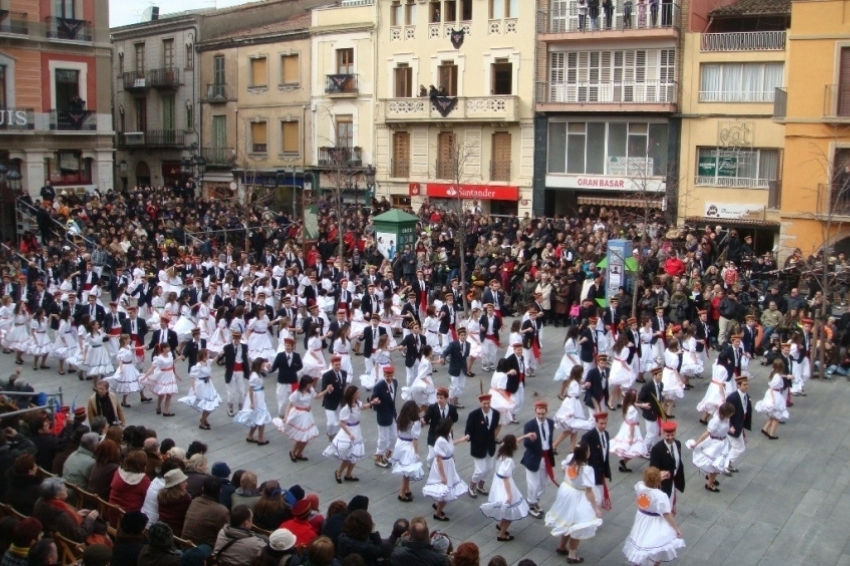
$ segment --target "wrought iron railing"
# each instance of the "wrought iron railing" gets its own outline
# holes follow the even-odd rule
[[[56,110],[50,110],[50,129],[60,131],[95,131],[97,125],[96,116],[92,111],[84,109]]]
[[[330,74],[326,76],[326,82],[325,93],[330,94],[355,94],[359,92],[358,81],[358,74]]]
[[[786,31],[756,31],[752,32],[738,32],[702,33],[700,39],[700,51],[705,52],[748,51],[784,50],[786,43]]]
[[[353,166],[358,167],[362,165],[362,151],[360,147],[320,147],[318,154],[318,164],[321,166]]]
[[[29,34],[29,27],[27,19],[28,14],[25,12],[6,10],[0,9],[0,33],[5,33],[25,35]]]
[[[92,37],[93,29],[90,21],[71,18],[49,16],[44,19],[47,25],[46,37],[50,39],[57,39],[78,41],[85,42],[92,42]]]

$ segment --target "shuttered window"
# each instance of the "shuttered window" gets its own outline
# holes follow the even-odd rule
[[[842,46],[840,58],[840,68],[838,100],[837,113],[838,116],[850,116],[850,48]]]
[[[506,182],[510,180],[511,162],[511,134],[507,132],[495,132],[492,137],[492,150],[491,181],[502,181]]]
[[[401,63],[394,69],[395,81],[395,97],[399,98],[412,97],[412,69],[407,64]]]
[[[300,145],[299,142],[299,125],[297,121],[283,121],[281,125],[282,153],[287,154],[298,154]]]
[[[252,58],[250,67],[251,73],[251,78],[250,87],[258,87],[267,86],[267,59],[264,57],[259,57],[257,58]]]
[[[439,67],[439,82],[440,94],[446,96],[457,96],[458,66],[452,61],[443,61]]]
[[[410,152],[410,134],[407,132],[396,132],[393,136],[393,149],[392,176],[398,178],[405,178],[409,176]]]
[[[267,126],[266,122],[251,122],[252,150],[255,153],[267,153]]]
[[[299,55],[295,54],[296,55],[285,55],[281,57],[281,84],[296,84],[300,83],[299,76]]]
[[[441,132],[438,136],[438,160],[436,168],[437,178],[442,179],[455,179],[459,172],[456,167],[457,161],[455,135],[451,132]]]

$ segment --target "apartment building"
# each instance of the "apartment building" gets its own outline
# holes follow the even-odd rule
[[[454,204],[478,202],[483,210],[492,214],[515,215],[531,211],[534,151],[534,67],[531,58],[535,48],[536,3],[518,0],[399,0],[379,2],[378,11],[376,80],[378,97],[375,142],[378,194],[387,196],[397,206],[412,204],[415,209],[425,198]]]

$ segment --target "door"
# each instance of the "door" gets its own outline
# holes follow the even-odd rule
[[[175,107],[175,100],[174,96],[164,96],[162,99],[163,139],[164,143],[171,144],[176,143],[176,130]]]
[[[457,96],[458,66],[452,61],[444,61],[439,67],[439,80],[440,96]]]
[[[350,75],[354,74],[354,48],[337,49],[337,74],[344,75]]]
[[[224,56],[216,56],[214,59],[214,71],[211,98],[216,99],[224,99],[226,95],[225,92],[225,60]]]
[[[147,102],[146,98],[138,98],[135,100],[136,120],[136,132],[145,132],[147,129]]]
[[[410,134],[407,132],[396,132],[393,136],[393,149],[392,176],[398,178],[407,178],[409,174],[410,148]]]
[[[512,95],[512,64],[505,59],[497,59],[492,66],[492,94],[497,95]]]
[[[60,111],[76,110],[80,110],[84,109],[84,102],[79,97],[79,71],[75,70],[61,69],[55,70],[55,81],[56,109]]]
[[[438,147],[437,178],[453,180],[459,175],[459,171],[456,170],[457,158],[455,154],[455,135],[451,132],[441,132],[438,136]]]
[[[837,96],[837,116],[850,116],[850,47],[842,47],[840,57],[840,69],[839,82]]]
[[[505,182],[510,181],[511,161],[511,134],[507,132],[495,132],[492,137],[492,153],[491,180],[496,181]]]
[[[394,69],[395,79],[395,97],[400,98],[411,97],[413,89],[412,86],[412,69],[406,64],[400,64]]]

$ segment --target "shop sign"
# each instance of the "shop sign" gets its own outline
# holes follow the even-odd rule
[[[468,184],[434,183],[409,183],[409,196],[426,196],[436,198],[452,198],[486,200],[519,201],[519,188],[515,186],[499,186]]]
[[[763,219],[764,210],[764,206],[756,204],[733,204],[705,203],[705,217],[723,219],[736,219],[759,220]]]
[[[551,174],[546,177],[546,188],[560,188],[578,190],[592,190],[638,192],[664,192],[666,185],[663,178],[642,178],[601,175],[555,175]]]

